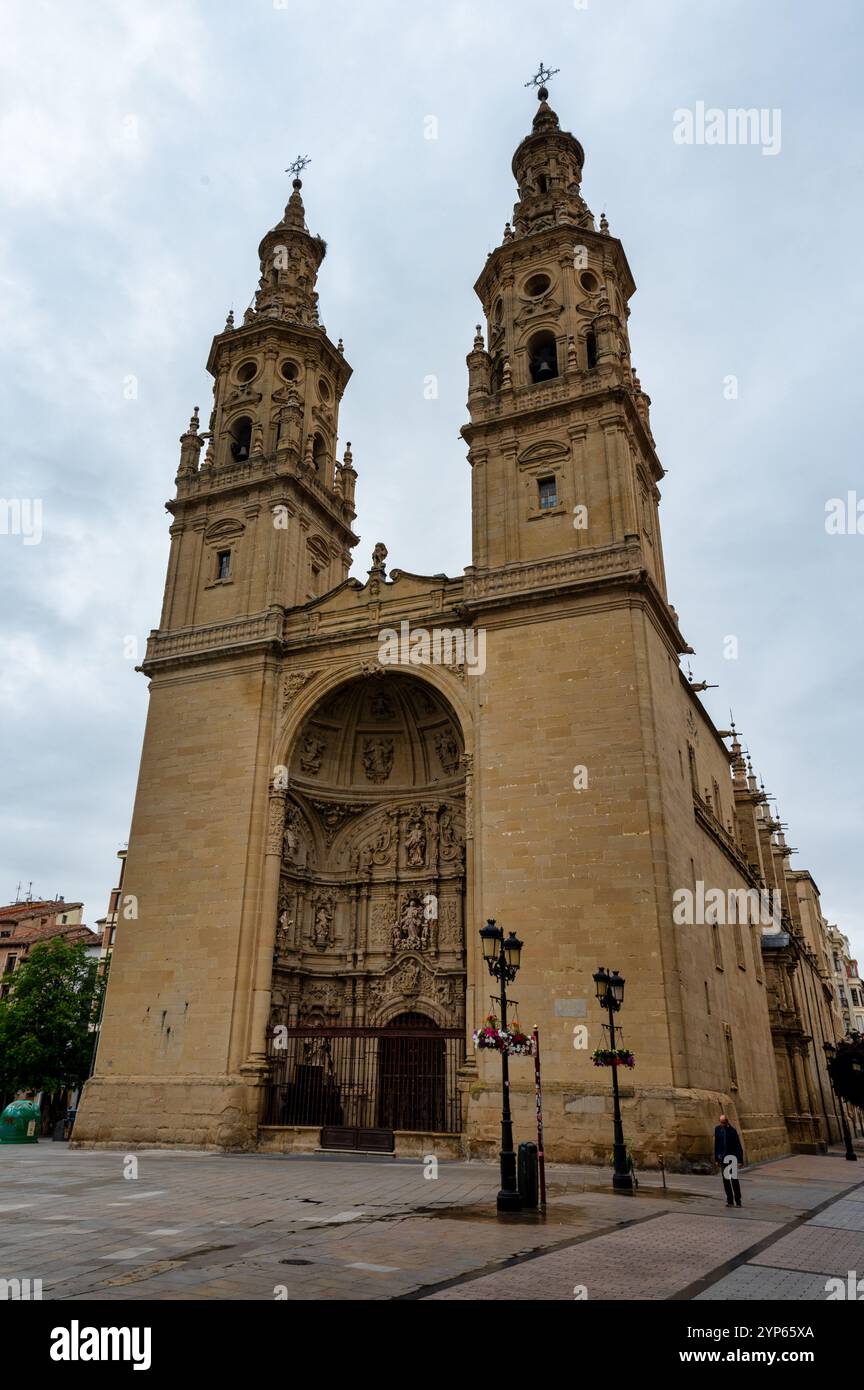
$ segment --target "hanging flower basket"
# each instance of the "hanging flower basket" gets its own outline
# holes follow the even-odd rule
[[[495,1050],[513,1056],[533,1055],[534,1046],[532,1038],[521,1031],[517,1022],[510,1030],[498,1029],[497,1018],[491,1015],[486,1018],[482,1027],[472,1034],[475,1048]]]
[[[621,1047],[616,1049],[597,1048],[592,1054],[592,1061],[595,1066],[623,1066],[632,1069],[635,1065],[635,1057],[629,1049]]]
[[[508,1035],[502,1035],[497,1026],[497,1019],[491,1015],[485,1019],[482,1027],[473,1033],[474,1046],[479,1049],[503,1050],[502,1037]]]
[[[520,1031],[516,1031],[508,1035],[507,1051],[509,1055],[518,1056],[524,1056],[533,1055],[534,1049],[533,1039],[529,1036]]]
[[[507,1035],[501,1035],[507,1037],[506,1049],[509,1055],[516,1056],[524,1056],[533,1055],[534,1049],[533,1038],[522,1031],[518,1022],[514,1021],[512,1029]]]

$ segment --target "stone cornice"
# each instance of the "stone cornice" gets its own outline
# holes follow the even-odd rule
[[[674,653],[686,651],[687,647],[671,609],[645,567],[639,541],[631,540],[626,543],[594,550],[587,550],[538,562],[508,566],[493,570],[479,571],[469,566],[465,578],[465,606],[471,615],[538,598],[555,597],[610,586],[635,590],[647,595],[659,617],[661,630]]]
[[[266,612],[217,624],[211,624],[164,633],[154,631],[150,634],[144,660],[138,669],[150,676],[158,669],[170,665],[183,664],[209,657],[234,655],[252,650],[280,648],[284,618],[281,609],[272,609]]]
[[[328,523],[336,525],[343,534],[343,541],[352,547],[359,544],[359,538],[353,530],[341,500],[318,482],[316,478],[283,455],[272,455],[182,477],[179,481],[177,496],[165,503],[166,509],[173,515],[182,517],[213,500],[239,499],[242,506],[247,504],[246,499],[270,489],[270,495],[265,501],[274,506],[286,492],[293,493],[305,503],[313,502],[326,516]]]
[[[743,852],[729,833],[718,820],[709,806],[695,791],[693,795],[694,815],[697,822],[735,865],[750,886],[758,890],[763,888],[762,882],[753,871]]]
[[[554,425],[556,413],[561,415],[560,422],[570,431],[588,424],[583,418],[573,416],[574,407],[592,409],[599,404],[606,407],[601,422],[604,427],[614,424],[613,413],[615,409],[626,414],[628,424],[636,436],[653,481],[657,482],[665,476],[665,471],[636,406],[632,390],[619,380],[610,381],[602,367],[590,371],[578,369],[543,387],[525,386],[474,399],[471,422],[462,427],[461,433],[472,452],[495,444],[499,449],[502,428],[517,437],[520,429],[533,429],[538,421]]]
[[[214,336],[206,366],[211,375],[216,376],[223,356],[227,353],[265,349],[274,339],[283,342],[286,348],[295,347],[300,340],[317,360],[324,360],[337,379],[340,398],[353,371],[344,356],[330,340],[322,326],[305,325],[262,314],[254,317],[250,323],[226,330]]]

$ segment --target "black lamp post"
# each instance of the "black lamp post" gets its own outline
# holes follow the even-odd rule
[[[628,1164],[621,1117],[617,1067],[614,1061],[611,1068],[612,1074],[614,1117],[613,1169],[613,1189],[632,1192],[634,1188],[632,1173]],[[620,1008],[623,1002],[625,981],[616,970],[609,973],[601,966],[593,976],[597,998],[602,1008],[607,1010],[609,1022],[607,1026],[610,1036],[610,1049],[614,1055],[616,1045],[614,1015]]]
[[[505,940],[503,932],[491,918],[480,931],[483,955],[490,973],[500,984],[501,1032],[507,1029],[507,1003],[506,984],[514,980],[520,965],[522,943],[512,931]],[[497,1197],[497,1211],[502,1212],[514,1212],[522,1210],[522,1200],[518,1190],[516,1172],[516,1156],[513,1146],[513,1135],[509,1096],[509,1056],[502,1050],[502,1109],[500,1165],[501,1187]]]
[[[850,1161],[857,1161],[857,1155],[854,1149],[843,1099],[838,1093],[829,1066],[829,1076],[838,1106],[843,1133],[845,1148],[845,1160]],[[823,1046],[830,1064],[836,1054],[836,1048],[834,1044],[825,1042]]]

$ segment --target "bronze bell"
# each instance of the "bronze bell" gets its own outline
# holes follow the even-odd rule
[[[536,384],[557,376],[557,366],[553,345],[547,344],[540,349],[532,365],[532,379]]]

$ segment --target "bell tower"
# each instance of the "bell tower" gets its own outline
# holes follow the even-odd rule
[[[79,1115],[78,1142],[165,1134],[174,1142],[246,1148],[255,1141],[264,1059],[284,795],[278,784],[279,731],[287,706],[284,670],[288,623],[314,624],[309,609],[346,580],[354,544],[355,481],[350,445],[337,460],[338,410],[351,371],[340,341],[334,344],[319,319],[316,279],[327,245],[306,226],[298,161],[292,166],[293,188],[282,217],[259,243],[260,278],[254,300],[237,324],[232,313],[211,346],[207,366],[214,380],[212,409],[205,429],[196,408],[180,442],[168,567],[160,623],[150,634],[141,668],[150,681],[150,700],[129,843],[125,884],[136,914],[116,943],[96,1067]]]
[[[207,430],[201,433],[197,408],[182,439],[175,498],[167,505],[173,515],[172,546],[160,631],[252,616],[279,604],[291,609],[334,588],[347,576],[352,548],[359,540],[353,531],[355,475],[349,445],[342,462],[336,458],[339,404],[351,373],[341,341],[334,345],[319,320],[316,281],[327,243],[307,229],[299,176],[294,176],[292,193],[281,220],[264,236],[259,246],[260,278],[254,300],[238,325],[230,312],[224,330],[214,338],[206,366],[214,379],[213,405]]]
[[[470,423],[463,429],[473,473],[473,563],[477,572],[581,553],[587,570],[591,551],[604,572],[645,568],[665,598],[665,584],[658,517],[658,482],[663,475],[649,426],[649,402],[631,365],[627,320],[635,285],[621,242],[611,235],[605,214],[597,224],[580,191],[585,151],[572,134],[561,130],[543,85],[532,129],[516,149],[511,166],[519,189],[512,222],[507,222],[501,243],[489,256],[475,286],[486,320],[485,344],[481,325],[468,358]]]

